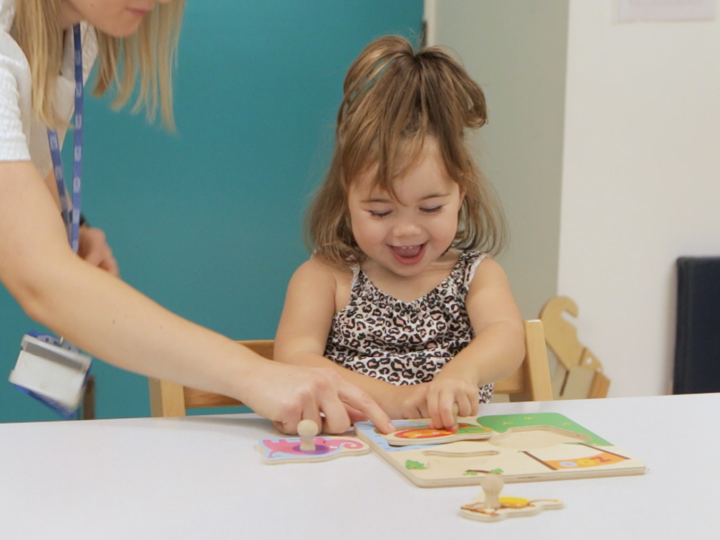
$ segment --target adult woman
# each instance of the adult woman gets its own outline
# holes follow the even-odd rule
[[[319,421],[323,412],[326,432],[344,432],[357,410],[369,417],[383,430],[391,429],[387,415],[364,393],[325,370],[293,369],[262,359],[232,341],[170,313],[116,278],[117,266],[100,230],[80,226],[78,258],[70,248],[60,215],[59,197],[45,133],[46,127],[57,128],[61,139],[73,108],[72,41],[68,35],[73,26],[82,22],[84,42],[81,55],[86,75],[97,55],[99,67],[97,92],[116,85],[119,106],[126,102],[136,86],[135,70],[139,71],[140,105],[144,105],[151,119],[159,107],[165,124],[172,127],[171,71],[184,0],[0,0],[0,159],[0,280],[31,317],[91,354],[125,369],[240,398],[260,414],[276,421],[283,431],[293,431],[302,417]]]

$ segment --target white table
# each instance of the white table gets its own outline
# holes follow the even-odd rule
[[[32,538],[55,539],[167,538],[180,539],[233,538],[484,539],[676,539],[720,538],[720,394],[485,405],[480,413],[560,412],[648,464],[648,473],[638,476],[507,484],[503,493],[529,498],[550,497],[563,499],[567,508],[494,523],[481,523],[458,517],[459,506],[474,499],[480,487],[417,488],[374,453],[317,464],[263,465],[255,442],[274,433],[270,423],[253,415],[204,416],[175,419],[131,419],[13,424],[0,425],[0,539]]]

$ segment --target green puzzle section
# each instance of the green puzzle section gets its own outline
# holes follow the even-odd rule
[[[602,446],[612,446],[611,443],[602,438],[561,414],[557,413],[536,413],[534,414],[519,414],[507,415],[485,416],[477,418],[478,423],[499,433],[504,433],[510,429],[514,428],[529,427],[552,427],[591,437],[586,444]]]

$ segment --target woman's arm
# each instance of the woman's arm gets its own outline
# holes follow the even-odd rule
[[[331,368],[346,380],[370,394],[392,418],[410,418],[423,417],[427,415],[425,395],[426,385],[405,386],[401,387],[348,369],[323,356],[329,332],[336,309],[336,298],[338,283],[343,273],[314,258],[306,262],[297,269],[290,281],[282,314],[275,339],[275,359],[286,363],[306,366]]]
[[[430,384],[428,392],[428,409],[434,426],[449,426],[453,425],[452,406],[456,401],[461,416],[478,414],[478,387],[501,379],[509,375],[519,367],[525,355],[523,322],[512,294],[505,272],[496,261],[486,258],[478,266],[466,299],[466,307],[475,336],[471,343],[446,365]]]
[[[111,249],[107,243],[104,231],[98,228],[92,227],[86,224],[79,227],[79,238],[78,255],[84,260],[90,264],[104,270],[117,277],[119,276],[119,268]]]
[[[100,267],[115,276],[119,276],[119,270],[118,265],[106,240],[105,233],[100,229],[92,227],[88,225],[81,225],[79,229],[79,238],[78,255],[83,259],[94,266]],[[59,198],[57,186],[57,181],[54,173],[52,170],[45,179],[45,184],[50,193],[59,214],[61,211],[61,204]],[[68,204],[72,203],[69,199]]]
[[[300,419],[307,418],[320,422],[320,412],[325,413],[326,431],[339,432],[346,430],[350,423],[346,404],[364,413],[384,431],[389,430],[387,416],[367,394],[347,384],[329,370],[294,369],[262,359],[247,349],[220,335],[174,315],[110,274],[82,260],[71,251],[57,206],[35,167],[28,161],[0,163],[0,280],[29,316],[92,355],[127,370],[240,399],[260,414],[284,425],[287,431],[294,431]]]

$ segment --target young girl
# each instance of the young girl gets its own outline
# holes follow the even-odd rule
[[[343,377],[368,391],[393,418],[430,417],[435,427],[452,427],[454,403],[460,415],[476,415],[479,403],[490,400],[494,382],[515,371],[524,357],[523,323],[501,266],[485,254],[497,252],[503,244],[504,222],[499,204],[473,161],[465,142],[466,130],[481,127],[486,121],[485,96],[455,59],[437,47],[414,52],[409,42],[399,37],[383,37],[369,44],[352,64],[344,82],[344,96],[338,115],[333,163],[308,213],[308,237],[314,255],[293,274],[276,338],[275,359],[310,366],[333,366]]]
[[[117,278],[117,267],[101,231],[79,226],[77,255],[70,249],[54,172],[62,169],[58,150],[74,110],[81,112],[83,84],[96,59],[98,64],[97,92],[115,89],[119,106],[135,95],[152,120],[158,109],[166,125],[172,127],[172,71],[185,0],[0,0],[0,276],[0,280],[29,316],[82,349],[117,366],[149,376],[235,397],[274,421],[286,432],[293,432],[302,418],[323,422],[326,432],[345,432],[358,409],[377,423],[382,432],[392,431],[390,420],[370,397],[329,370],[313,370],[269,362],[227,338],[172,314]],[[75,166],[82,156],[82,142],[75,142]],[[74,122],[76,128],[83,127],[79,113]],[[73,212],[73,230],[78,223],[78,214]],[[47,130],[56,129],[59,141]]]

